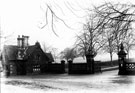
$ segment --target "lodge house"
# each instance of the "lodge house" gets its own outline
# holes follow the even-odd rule
[[[22,37],[18,36],[17,41],[17,46],[13,45],[5,45],[2,52],[2,61],[3,67],[7,74],[10,75],[22,75],[37,73],[43,73],[45,72],[47,68],[47,64],[54,62],[53,58],[51,54],[52,53],[44,53],[43,50],[42,50],[39,42],[36,42],[35,45],[29,45],[28,42],[29,37],[27,36],[22,35]]]

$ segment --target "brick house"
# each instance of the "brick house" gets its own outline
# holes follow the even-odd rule
[[[17,75],[24,75],[34,73],[43,73],[45,72],[47,68],[47,64],[50,63],[52,63],[54,61],[52,56],[51,53],[44,53],[41,47],[39,42],[36,42],[35,45],[31,45],[31,47],[28,43],[28,38],[30,37],[26,36],[21,36],[23,37],[18,36],[17,40],[18,42],[17,46],[9,45],[5,45],[3,49],[2,56],[2,61],[4,68],[8,75],[12,74]]]

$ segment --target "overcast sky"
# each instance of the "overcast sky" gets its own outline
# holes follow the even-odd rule
[[[59,51],[64,49],[64,48],[72,46],[75,41],[75,35],[82,29],[82,25],[81,23],[85,22],[85,17],[86,13],[84,9],[89,8],[90,8],[94,5],[100,5],[104,2],[110,1],[108,0],[62,0],[0,0],[0,17],[1,15],[0,21],[2,33],[5,36],[11,35],[8,38],[9,42],[8,40],[7,44],[11,44],[15,45],[16,43],[16,39],[18,35],[26,35],[30,36],[29,42],[30,44],[31,45],[35,43],[37,41],[41,42],[42,45],[43,41],[45,43],[49,46],[51,46],[55,47],[59,49]],[[64,20],[68,26],[69,26],[73,29],[70,29],[64,25],[61,21],[57,20],[55,20],[56,30],[55,30],[59,37],[56,36],[51,29],[51,27],[50,23],[43,29],[38,28],[44,24],[45,24],[45,16],[46,4],[50,5],[52,8],[52,9],[56,14],[58,16]],[[133,0],[109,0],[115,2],[130,3],[135,4],[135,1]],[[48,16],[48,21],[49,23],[51,19],[51,15],[49,11]],[[75,9],[74,14],[68,9],[71,8],[71,7]]]

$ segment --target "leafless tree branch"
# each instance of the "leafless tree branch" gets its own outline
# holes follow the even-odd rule
[[[43,10],[45,12],[45,19],[45,23],[41,28],[40,26],[41,29],[45,28],[48,24],[48,12],[51,12],[51,27],[53,32],[57,37],[58,35],[56,33],[55,28],[54,30],[54,26],[55,22],[54,24],[54,19],[58,19],[60,21],[67,27],[70,29],[74,29],[72,28],[66,24],[64,20],[57,16],[56,14],[52,9],[50,5],[46,4],[45,4],[47,8],[46,9],[45,11],[44,10],[42,7],[43,6],[40,6],[41,10]],[[57,6],[61,9],[58,5]],[[62,12],[63,12],[63,11],[62,10]]]

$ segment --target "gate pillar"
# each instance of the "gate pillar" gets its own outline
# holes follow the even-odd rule
[[[119,66],[119,70],[118,75],[124,75],[126,72],[126,65],[125,61],[126,63],[125,58],[126,60],[126,55],[127,55],[124,50],[123,44],[121,43],[120,47],[120,51],[118,53],[118,58]]]
[[[93,74],[94,74],[95,70],[94,72],[94,56],[93,52],[89,50],[86,56],[87,64],[88,73]]]
[[[16,67],[17,71],[17,75],[26,75],[26,61],[24,60],[17,60],[16,64],[17,68]]]

